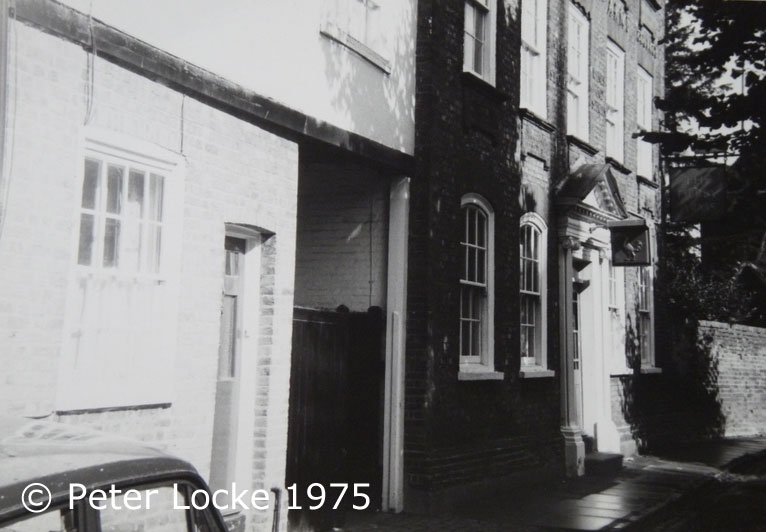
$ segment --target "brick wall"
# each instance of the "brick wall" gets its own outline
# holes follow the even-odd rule
[[[766,402],[766,386],[763,379],[766,374],[766,329],[708,321],[700,321],[696,327],[677,323],[674,336],[662,346],[664,353],[661,373],[633,371],[627,374],[612,377],[612,414],[621,436],[623,451],[629,454],[638,451],[659,452],[667,448],[676,448],[686,442],[714,438],[763,434],[766,421],[763,406]]]
[[[405,417],[405,507],[411,510],[436,509],[466,495],[476,497],[481,490],[490,489],[523,472],[556,470],[561,461],[556,440],[559,422],[558,381],[554,378],[522,380],[519,375],[518,296],[518,227],[520,212],[521,173],[518,149],[518,70],[519,52],[518,3],[498,2],[496,57],[496,81],[494,87],[463,73],[463,0],[446,2],[419,2],[418,24],[416,126],[416,174],[411,186]],[[460,241],[464,224],[460,203],[463,194],[478,193],[490,202],[495,215],[495,264],[494,369],[504,373],[503,381],[459,381],[459,281],[463,265]]]
[[[284,481],[297,198],[298,158],[297,145],[101,59],[95,59],[91,125],[147,141],[180,154],[186,163],[178,333],[175,357],[174,399],[169,407],[53,415],[68,284],[75,259],[72,251],[77,232],[78,185],[82,166],[81,142],[89,80],[88,56],[82,48],[22,24],[13,23],[10,72],[14,72],[10,99],[11,185],[0,247],[0,355],[4,369],[0,378],[0,401],[3,415],[48,414],[68,423],[92,426],[155,444],[192,462],[205,477],[209,473],[222,289],[224,223],[247,223],[273,233],[261,246],[262,265],[254,437],[254,482],[257,487],[283,486]],[[271,513],[255,516],[268,529]]]
[[[339,305],[344,305],[353,311],[365,311],[371,306],[386,307],[386,294],[388,217],[388,182],[371,168],[353,164],[307,164],[302,164],[299,194],[295,291],[295,304],[299,306],[334,309]]]
[[[735,436],[764,434],[766,430],[766,355],[766,329],[711,321],[700,321],[699,326],[699,334],[704,343],[708,342],[717,373],[717,378],[710,386],[715,386],[725,421],[725,436]]]

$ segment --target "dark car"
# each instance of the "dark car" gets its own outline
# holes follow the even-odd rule
[[[45,421],[0,419],[0,531],[69,532],[121,532],[125,531],[196,532],[223,532],[226,528],[220,514],[212,505],[203,504],[210,491],[192,464],[143,444],[64,424]]]

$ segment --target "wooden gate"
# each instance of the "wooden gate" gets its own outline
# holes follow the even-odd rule
[[[344,511],[351,507],[354,483],[369,483],[371,487],[363,489],[370,497],[372,510],[380,508],[382,483],[382,440],[383,386],[385,369],[383,332],[385,328],[384,315],[379,308],[373,307],[367,312],[344,312],[294,308],[287,462],[287,485],[296,484],[297,500],[292,503],[304,507],[304,511],[290,510],[290,524],[302,522],[318,530],[342,524]],[[306,497],[306,488],[313,483],[320,483],[327,492],[327,498],[321,510],[307,511],[308,506],[318,504]],[[330,488],[330,483],[348,483],[350,487],[339,510],[335,512],[331,510],[340,490]]]

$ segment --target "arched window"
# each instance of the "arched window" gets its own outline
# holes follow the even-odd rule
[[[461,246],[463,254],[463,265],[460,281],[460,359],[461,371],[469,371],[477,369],[494,370],[493,356],[494,332],[494,213],[488,202],[483,198],[475,194],[468,194],[462,198],[463,230],[461,240]]]
[[[546,369],[546,239],[547,226],[538,214],[528,213],[522,216],[520,224],[520,351],[522,369],[534,367]]]

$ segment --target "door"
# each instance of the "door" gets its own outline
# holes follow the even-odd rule
[[[353,484],[370,484],[361,490],[369,496],[371,510],[380,509],[382,482],[382,440],[383,384],[385,368],[383,342],[384,316],[380,309],[371,309],[367,312],[339,312],[295,307],[293,321],[293,340],[289,413],[287,468],[287,486],[297,485],[290,493],[303,498],[291,501],[290,522],[294,527],[301,523],[324,529],[343,524],[343,513],[352,503]],[[314,482],[327,488],[327,500],[332,501],[313,511],[308,511],[307,489]],[[346,497],[335,513],[331,509],[339,493],[330,489],[332,483],[347,483],[349,487]]]
[[[216,386],[213,441],[212,446],[210,484],[213,490],[222,489],[231,490],[231,485],[235,478],[235,467],[237,451],[237,438],[239,417],[238,402],[241,380],[241,356],[244,258],[247,247],[246,239],[227,236],[225,240],[224,281],[222,297],[220,321],[220,338],[218,360],[218,374]]]

